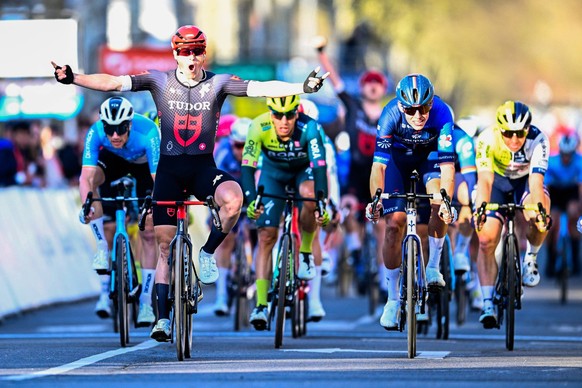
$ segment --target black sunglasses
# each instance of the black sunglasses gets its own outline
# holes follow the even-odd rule
[[[528,131],[527,129],[521,129],[523,130],[513,131],[507,131],[501,130],[502,135],[507,138],[512,138],[514,134],[515,135],[519,138],[523,138],[527,135]]]
[[[423,115],[430,111],[432,107],[432,104],[426,104],[428,105],[423,105],[415,107],[403,107],[403,110],[407,115],[414,116],[418,110]]]
[[[297,110],[296,109],[284,113],[272,111],[271,112],[276,119],[278,120],[282,120],[283,116],[284,116],[289,120],[293,119],[295,116],[297,112]]]
[[[246,143],[239,142],[235,142],[233,145],[234,148],[239,149],[243,149],[245,144]]]
[[[191,56],[192,54],[196,56],[199,56],[205,53],[206,49],[205,47],[195,47],[191,48],[183,48],[177,49],[177,54],[180,56]]]
[[[120,137],[129,131],[130,123],[130,121],[125,121],[118,125],[110,125],[104,122],[103,121],[103,126],[105,134],[109,136],[113,136],[114,133],[117,133]]]

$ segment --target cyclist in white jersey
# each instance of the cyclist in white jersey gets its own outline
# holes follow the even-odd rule
[[[150,91],[159,114],[161,135],[160,157],[153,196],[157,200],[178,200],[186,193],[201,198],[213,195],[220,209],[219,215],[222,223],[222,230],[213,227],[207,240],[200,251],[200,281],[206,284],[214,283],[219,275],[214,254],[216,249],[237,222],[243,202],[243,194],[239,184],[227,173],[217,168],[212,154],[222,105],[228,95],[255,97],[278,97],[318,92],[328,74],[317,77],[318,68],[311,72],[303,83],[290,83],[278,81],[259,82],[243,80],[233,74],[216,74],[202,69],[206,59],[206,35],[196,26],[186,25],[179,28],[171,38],[171,45],[177,68],[166,72],[148,70],[141,74],[116,76],[105,74],[75,74],[69,65],[59,66],[52,61],[55,77],[59,83],[72,84],[99,91]],[[169,289],[169,274],[167,260],[170,243],[175,234],[175,214],[168,215],[165,208],[155,207],[153,211],[156,238],[159,246],[159,257],[156,275],[159,319],[151,334],[157,341],[168,341],[170,334],[169,305],[167,297]]]

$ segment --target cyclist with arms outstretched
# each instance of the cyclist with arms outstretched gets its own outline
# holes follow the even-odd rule
[[[258,330],[265,330],[268,321],[267,312],[267,301],[272,271],[271,252],[277,240],[281,216],[285,203],[284,199],[264,198],[262,206],[257,207],[255,203],[256,196],[255,177],[259,158],[262,154],[262,163],[258,185],[263,185],[265,193],[286,196],[285,187],[289,185],[295,189],[297,194],[302,197],[313,198],[320,192],[327,198],[326,154],[318,123],[304,114],[298,112],[300,100],[298,96],[267,98],[267,104],[270,111],[255,118],[249,130],[243,155],[242,170],[242,181],[245,199],[248,204],[247,213],[250,219],[257,219],[258,235],[258,247],[256,257],[256,306],[250,315],[250,323]],[[299,224],[301,232],[301,244],[299,248],[299,267],[297,275],[300,279],[311,280],[316,274],[312,245],[318,225],[327,224],[330,216],[325,209],[322,214],[316,214],[314,202],[305,202],[300,204]]]
[[[497,108],[496,117],[497,123],[479,135],[476,147],[476,159],[478,175],[478,181],[475,205],[479,208],[483,202],[502,203],[536,204],[541,202],[545,209],[549,209],[550,199],[544,185],[544,175],[548,166],[549,145],[547,136],[539,129],[531,124],[532,115],[528,106],[520,101],[507,101]],[[501,238],[504,219],[499,212],[487,212],[485,222],[475,216],[474,220],[479,240],[478,269],[484,304],[479,320],[487,330],[497,326],[497,314],[493,304],[493,294],[498,272],[498,266],[495,259],[495,250]],[[533,287],[539,283],[540,279],[536,258],[539,250],[546,236],[549,220],[542,220],[537,213],[528,211],[523,212],[528,225],[526,233],[527,247],[522,267],[522,282],[524,286]]]
[[[111,97],[103,102],[100,108],[100,119],[91,126],[86,134],[81,173],[79,180],[80,197],[84,202],[88,192],[93,192],[95,198],[117,196],[117,192],[110,186],[112,182],[130,173],[136,182],[136,194],[142,198],[152,189],[158,163],[160,138],[157,125],[151,120],[134,112],[132,104],[124,97]],[[98,316],[105,318],[111,316],[109,295],[110,289],[110,275],[105,273],[110,270],[110,251],[115,231],[115,217],[116,205],[97,202],[92,203],[91,211],[86,217],[81,210],[80,221],[85,224],[89,223],[97,244],[98,250],[93,262],[93,268],[100,273],[101,283],[101,294],[95,310]],[[139,233],[143,249],[143,255],[140,259],[142,267],[142,289],[137,320],[138,325],[148,325],[155,322],[155,317],[151,303],[157,257],[153,224],[150,216],[146,220],[146,229]]]
[[[218,273],[214,253],[238,219],[243,200],[241,187],[230,175],[216,167],[213,155],[216,133],[222,105],[228,95],[256,97],[265,96],[284,96],[315,92],[320,88],[326,75],[317,78],[317,69],[312,72],[303,83],[289,83],[278,81],[259,82],[243,80],[233,74],[217,74],[202,69],[206,59],[206,36],[197,26],[187,25],[179,28],[171,38],[171,46],[178,68],[168,71],[148,70],[140,74],[116,76],[105,74],[75,74],[69,66],[60,67],[53,63],[56,78],[59,82],[104,91],[150,91],[159,114],[161,135],[160,157],[153,196],[154,200],[178,200],[191,193],[201,200],[212,194],[220,209],[222,231],[213,226],[206,242],[200,250],[199,280],[208,285],[217,281]],[[175,234],[176,214],[161,207],[154,207],[153,214],[156,237],[160,250],[156,278],[159,319],[151,334],[157,341],[168,341],[170,334],[168,295],[169,274],[167,262],[170,243]]]
[[[409,179],[414,169],[419,173],[421,180],[417,186],[419,193],[439,193],[441,188],[452,194],[454,188],[455,160],[452,137],[453,125],[452,111],[447,104],[434,94],[434,87],[428,78],[420,74],[410,74],[401,79],[396,88],[396,97],[386,105],[379,122],[373,163],[369,186],[372,196],[378,187],[387,193],[406,193],[409,188]],[[399,323],[399,285],[401,258],[401,245],[405,232],[406,221],[405,200],[389,199],[377,204],[376,213],[372,213],[372,203],[368,204],[366,211],[367,218],[375,221],[384,215],[386,226],[383,253],[384,263],[387,269],[388,299],[380,319],[381,326],[388,330],[397,330]],[[427,285],[444,288],[445,282],[439,270],[440,258],[448,225],[456,218],[454,208],[450,214],[444,203],[434,200],[429,208],[419,208],[419,235],[426,236],[428,223],[429,257],[426,269]]]

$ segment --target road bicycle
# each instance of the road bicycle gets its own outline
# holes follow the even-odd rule
[[[406,234],[403,239],[402,246],[402,261],[400,269],[400,314],[399,331],[403,331],[407,327],[407,345],[408,357],[413,359],[416,355],[417,325],[417,314],[427,314],[428,287],[423,257],[421,241],[416,229],[417,219],[417,200],[421,199],[426,200],[442,200],[448,207],[450,213],[450,200],[443,188],[440,193],[428,194],[417,194],[418,171],[414,170],[410,177],[410,191],[406,193],[382,193],[382,189],[377,189],[372,204],[372,212],[375,213],[376,207],[380,199],[406,199]],[[431,289],[430,291],[439,291]]]
[[[116,227],[111,254],[110,270],[100,273],[111,273],[110,292],[109,296],[113,303],[114,331],[119,333],[121,346],[125,348],[130,341],[129,330],[130,315],[132,316],[134,327],[138,327],[137,320],[137,311],[139,307],[139,297],[141,293],[141,286],[139,282],[133,253],[126,227],[126,206],[129,202],[140,200],[131,196],[134,180],[127,176],[110,183],[117,193],[116,198],[93,198],[93,192],[89,192],[83,206],[83,215],[88,215],[91,209],[91,204],[96,201],[114,203],[116,207]]]
[[[555,272],[560,290],[560,300],[561,304],[567,304],[568,284],[569,273],[573,266],[573,255],[572,246],[573,242],[568,229],[568,216],[566,212],[561,212],[560,217],[560,225],[558,233],[558,238],[555,262]]]
[[[285,200],[282,232],[279,238],[277,255],[273,271],[271,286],[268,295],[269,307],[268,330],[271,330],[271,322],[275,319],[275,348],[281,348],[286,316],[286,308],[291,308],[292,333],[294,338],[306,334],[306,327],[308,310],[307,301],[308,286],[306,281],[297,278],[298,258],[298,242],[293,231],[293,224],[297,222],[298,213],[294,211],[297,202],[311,201],[316,203],[316,210],[320,215],[325,206],[322,192],[318,193],[317,198],[296,197],[294,188],[287,186],[285,188],[286,196],[264,193],[264,186],[258,186],[256,202],[257,208],[261,206],[263,197]]]
[[[253,260],[253,248],[250,235],[250,223],[246,215],[246,208],[242,208],[236,231],[235,244],[235,249],[233,253],[233,264],[231,273],[228,284],[229,307],[234,307],[234,331],[240,331],[242,327],[249,327],[248,317],[250,313],[253,298],[252,289],[254,282],[254,276],[252,268]]]
[[[188,195],[185,200],[171,201],[153,200],[151,196],[147,196],[140,211],[139,227],[142,231],[145,226],[145,216],[149,213],[152,206],[162,206],[176,209],[177,221],[177,228],[176,233],[170,244],[168,260],[170,279],[168,300],[171,307],[170,315],[171,329],[171,342],[175,340],[178,361],[182,361],[186,358],[190,358],[192,353],[192,317],[198,310],[198,303],[202,298],[201,284],[192,257],[192,244],[188,229],[188,206],[206,206],[210,209],[214,225],[222,231],[222,225],[218,213],[219,209],[212,196],[207,196],[206,201],[190,200]]]
[[[368,311],[369,315],[374,315],[379,302],[379,270],[377,254],[377,242],[374,230],[374,225],[370,222],[365,222],[364,237],[362,241],[361,260],[363,260],[365,267],[364,271],[365,287],[365,293],[368,298]]]
[[[521,271],[521,260],[518,241],[515,233],[514,224],[517,211],[535,211],[545,222],[547,219],[545,209],[541,203],[520,205],[515,203],[509,203],[503,204],[483,202],[477,212],[477,219],[483,224],[486,220],[486,211],[497,211],[504,215],[506,232],[503,238],[503,250],[493,297],[493,302],[496,306],[498,319],[496,327],[499,329],[503,323],[505,317],[505,323],[506,335],[505,341],[507,350],[514,350],[515,318],[515,310],[521,310],[521,299],[523,289]]]

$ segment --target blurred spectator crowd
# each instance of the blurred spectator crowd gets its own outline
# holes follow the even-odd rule
[[[11,186],[20,186],[40,188],[57,188],[77,185],[81,170],[83,145],[86,132],[92,123],[91,118],[79,116],[76,121],[77,128],[65,134],[62,121],[33,120],[29,121],[11,121],[0,124],[0,188]]]

